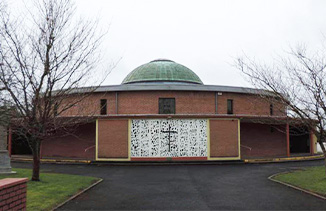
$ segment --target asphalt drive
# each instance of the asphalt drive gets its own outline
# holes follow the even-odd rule
[[[63,206],[59,210],[326,210],[326,201],[271,181],[267,179],[270,175],[307,166],[312,166],[323,165],[323,161],[305,161],[303,162],[296,162],[265,164],[238,164],[216,165],[197,164],[177,165],[82,165],[42,164],[41,169],[47,172],[52,172],[93,176],[105,179],[101,183]],[[13,163],[13,167],[19,167],[24,168],[31,167],[31,163]]]

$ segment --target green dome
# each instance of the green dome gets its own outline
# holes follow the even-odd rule
[[[136,83],[141,82],[183,82],[188,83],[203,84],[199,77],[190,69],[180,64],[174,62],[170,60],[162,59],[158,59],[145,64],[138,67],[131,72],[126,77],[123,81],[122,84]]]

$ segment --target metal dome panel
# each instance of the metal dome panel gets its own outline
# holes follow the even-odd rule
[[[190,69],[182,65],[167,59],[158,59],[145,64],[138,67],[131,72],[126,77],[123,81],[122,84],[150,82],[181,82],[186,83],[203,84],[199,77]]]

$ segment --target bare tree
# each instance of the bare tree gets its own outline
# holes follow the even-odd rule
[[[325,167],[326,165],[326,151],[323,143],[325,142],[326,134],[326,100],[326,55],[324,51],[320,50],[312,54],[308,52],[306,47],[300,46],[295,49],[291,49],[288,56],[274,61],[273,65],[269,65],[257,62],[247,57],[239,58],[235,61],[237,66],[255,87],[270,91],[276,98],[278,100],[287,106],[288,115],[291,119],[296,121],[300,125],[305,127],[314,132],[317,137],[318,142],[323,152],[325,159]]]
[[[5,128],[8,126],[9,119],[8,112],[9,114],[9,109],[6,105],[6,103],[4,100],[5,91],[5,87],[1,81],[0,82],[0,126],[1,126]],[[7,8],[6,2],[5,1],[1,1],[0,4],[0,14],[2,14],[6,12]],[[1,23],[0,27],[0,31],[2,31],[4,26]],[[0,36],[0,48],[2,44],[1,44],[3,40],[2,40]],[[3,64],[0,59],[0,68]]]
[[[25,138],[31,148],[33,156],[33,170],[32,181],[40,181],[40,145],[43,140],[72,125],[79,123],[85,119],[69,117],[63,120],[60,115],[85,99],[90,92],[94,91],[96,87],[87,88],[82,92],[75,92],[75,88],[82,86],[87,83],[92,72],[99,61],[100,57],[99,47],[104,34],[98,34],[97,21],[87,21],[76,18],[74,14],[75,6],[70,0],[42,0],[34,2],[32,9],[28,9],[27,15],[22,18],[14,19],[12,15],[7,12],[1,12],[0,47],[0,82],[5,90],[0,100],[15,109],[10,112],[11,119],[10,123],[15,133]],[[74,97],[65,100],[68,94],[72,95],[72,91]]]

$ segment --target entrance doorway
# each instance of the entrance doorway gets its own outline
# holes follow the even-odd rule
[[[31,155],[32,153],[32,152],[29,146],[27,141],[22,137],[18,136],[17,134],[13,133],[12,136],[12,155]]]
[[[293,128],[290,128],[290,153],[310,153],[310,136],[309,132],[306,128],[302,128],[297,127]]]

